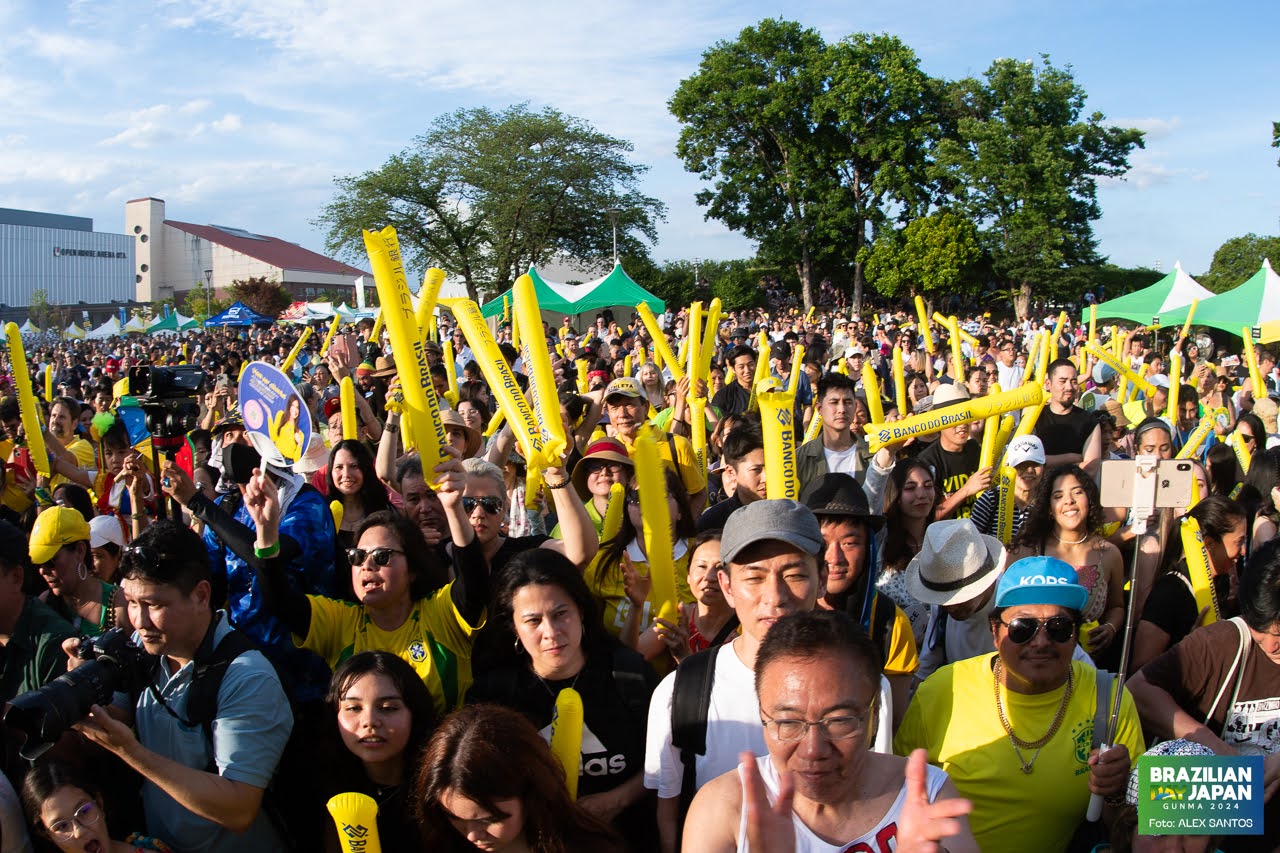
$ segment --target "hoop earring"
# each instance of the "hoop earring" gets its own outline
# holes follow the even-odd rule
[[[84,562],[80,562],[78,569],[78,576],[79,580],[83,581],[87,579],[89,574]]]

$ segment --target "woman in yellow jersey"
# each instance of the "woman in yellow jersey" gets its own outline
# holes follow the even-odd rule
[[[295,645],[315,651],[333,668],[359,651],[386,650],[406,660],[426,683],[439,714],[459,704],[471,680],[471,638],[482,624],[489,591],[488,566],[461,503],[465,479],[456,449],[444,447],[449,458],[435,467],[436,488],[452,534],[454,581],[447,581],[446,567],[436,562],[417,525],[400,513],[389,509],[368,515],[353,534],[358,546],[347,551],[356,603],[296,592],[285,573],[289,555],[283,550],[297,544],[278,538],[279,500],[274,484],[257,469],[245,489],[245,503],[258,531],[254,550],[263,562],[264,602],[290,628]]]

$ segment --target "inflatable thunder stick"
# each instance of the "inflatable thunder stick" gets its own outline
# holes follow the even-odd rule
[[[519,351],[521,346],[520,339],[518,316],[513,314],[511,322],[512,327],[511,336],[511,343],[512,347]],[[474,353],[474,345],[472,345],[473,351]]]
[[[814,314],[816,310],[816,305],[811,306],[807,313],[805,321],[807,323],[811,323],[813,319]]]
[[[1242,330],[1246,364],[1252,383],[1254,400],[1259,399],[1259,391],[1261,388],[1262,396],[1266,396],[1265,383],[1255,353],[1252,336],[1252,329],[1246,325]]]
[[[1156,386],[1143,376],[1136,373],[1129,366],[1103,347],[1092,345],[1086,345],[1086,351],[1096,357],[1116,370],[1119,375],[1133,384],[1135,389],[1143,391],[1148,397],[1154,396]]]
[[[543,464],[542,431],[515,379],[510,367],[499,350],[475,301],[461,299],[454,303],[453,310],[459,328],[461,328],[502,415],[509,424],[525,456],[526,464],[532,467]],[[556,421],[560,421],[557,407]]]
[[[409,291],[395,230],[389,226],[378,232],[364,231],[363,235],[381,306],[381,316],[387,327],[393,352],[397,354],[396,365],[404,398],[403,410],[409,417],[405,428],[419,454],[426,482],[434,487],[434,470],[437,465],[449,458],[442,449],[449,443]]]
[[[8,343],[12,372],[18,392],[22,426],[32,463],[38,473],[47,476],[51,474],[50,462],[44,439],[43,426],[33,391],[25,353],[18,325],[11,322],[5,325],[5,335]],[[53,367],[51,363],[45,375],[51,376]]]
[[[638,367],[642,367],[645,365],[647,358],[647,347],[642,344],[637,351],[637,363]]]
[[[484,432],[482,436],[486,439],[491,438],[501,427],[505,421],[505,414],[500,410],[494,414]]]
[[[949,344],[951,350],[953,375],[956,383],[964,383],[965,366],[958,323],[956,317],[952,316],[947,319],[947,324]]]
[[[1178,352],[1173,352],[1170,356],[1169,376],[1170,380],[1167,397],[1167,406],[1165,414],[1166,418],[1176,425],[1178,418],[1178,408],[1182,379],[1182,358]]]
[[[349,376],[344,376],[340,382],[340,407],[342,415],[342,440],[358,439],[359,432],[355,400],[355,391],[354,380]]]
[[[438,268],[429,268],[425,274],[423,284],[418,295],[419,301],[415,316],[420,336],[424,338],[432,337],[431,333],[436,330],[434,318],[437,303],[439,299],[439,293],[446,276],[445,272]]]
[[[756,396],[759,403],[763,436],[767,499],[783,498],[797,500],[799,496],[799,486],[797,464],[797,447],[794,416],[795,395],[782,391],[769,391],[762,387],[757,389]]]
[[[1025,385],[1012,390],[977,398],[938,411],[922,413],[895,422],[866,424],[863,428],[868,437],[869,452],[874,454],[883,446],[910,438],[939,432],[943,429],[1013,411],[1042,405],[1044,400],[1044,390],[1036,385]],[[768,451],[766,446],[766,464],[768,459]]]
[[[1234,452],[1243,472],[1247,474],[1251,466],[1252,453],[1245,443],[1242,435],[1237,430],[1232,432],[1228,439],[1228,442]]]
[[[978,470],[993,467],[995,463],[996,443],[998,438],[1001,416],[993,416],[988,418],[983,422],[983,426],[979,465]]]
[[[526,472],[524,505],[527,510],[537,510],[544,485],[543,469],[527,465]]]
[[[583,358],[575,359],[576,379],[579,395],[586,395],[589,389],[588,380],[587,359]]]
[[[1046,395],[1041,402],[1026,408],[1023,411],[1021,419],[1013,433],[1013,437],[1020,437],[1033,434],[1040,415],[1048,399]]]
[[[749,409],[754,410],[758,407],[759,384],[770,376],[771,345],[770,345],[767,332],[761,331],[758,341],[758,352],[756,368],[752,383],[752,391]]]
[[[656,440],[647,433],[638,437],[634,444],[635,473],[643,522],[642,536],[650,568],[652,613],[674,624],[679,620],[670,512],[667,496],[665,468],[660,456]]]
[[[456,372],[456,360],[451,338],[442,342],[442,360],[447,374],[447,385],[446,398],[451,406],[456,408],[459,401],[459,393]]]
[[[553,753],[559,761],[565,772],[566,785],[571,798],[577,799],[581,761],[584,715],[582,698],[572,687],[561,689],[556,696],[551,727],[550,746]]]
[[[378,805],[372,797],[361,793],[350,792],[337,795],[330,799],[326,806],[336,824],[340,850],[344,853],[381,853],[381,846],[377,823]]]
[[[687,319],[686,334],[686,339],[689,343],[686,355],[688,368],[688,375],[691,381],[688,397],[691,399],[695,394],[695,385],[693,381],[700,378],[702,331],[702,302],[693,302],[690,307]]]
[[[610,488],[610,496],[603,522],[601,534],[601,540],[606,542],[614,538],[621,529],[623,514],[625,510],[625,488],[622,483],[613,483]]]
[[[1096,303],[1089,306],[1089,318],[1087,344],[1092,345],[1096,345],[1097,340],[1096,333],[1097,309]]]
[[[701,360],[698,374],[694,377],[706,381],[710,374],[710,367],[719,339],[719,329],[722,311],[722,304],[720,298],[714,298],[710,304],[704,332],[700,349]]]
[[[1202,624],[1209,624],[1219,620],[1221,616],[1216,598],[1213,594],[1212,579],[1207,551],[1202,530],[1197,520],[1189,515],[1182,518],[1180,534],[1186,557],[1187,566],[1198,612],[1206,612]]]
[[[334,523],[335,532],[340,531],[344,518],[344,506],[340,500],[332,500],[329,505]]]
[[[511,322],[511,311],[510,298],[509,294],[503,294],[503,322],[507,323]]]
[[[1196,456],[1213,428],[1216,418],[1212,415],[1207,415],[1201,419],[1197,427],[1184,442],[1183,446],[1176,455],[1175,459],[1190,459]]]
[[[707,468],[707,452],[706,417],[705,413],[708,400],[704,397],[690,397],[688,401],[690,412],[691,443],[700,469],[705,477]]]
[[[376,344],[380,344],[380,338],[385,320],[382,307],[379,307],[376,312],[374,320],[374,325],[369,340]],[[375,233],[373,232],[365,232],[368,233]],[[381,300],[381,296],[378,298]]]
[[[289,352],[285,360],[280,366],[281,372],[288,374],[290,370],[296,361],[303,347],[314,331],[310,326],[305,326],[302,333],[292,349]]]
[[[900,345],[894,344],[892,351],[892,363],[891,368],[894,387],[894,400],[900,417],[905,417],[908,413],[906,407],[907,397],[905,387],[905,370]]]
[[[1013,532],[1014,490],[1017,470],[1010,466],[1002,466],[999,471],[997,498],[996,536],[1006,547],[1011,543]]]
[[[660,356],[662,361],[671,371],[672,377],[677,383],[684,375],[682,364],[676,359],[669,346],[665,335],[659,327],[655,318],[647,303],[641,302],[636,305],[636,309],[645,327],[654,343],[656,361]]]
[[[560,467],[570,446],[560,411],[560,405],[546,340],[541,333],[541,314],[532,278],[526,274],[519,277],[514,286],[514,309],[525,332],[523,352],[525,367],[528,378],[529,401],[540,424],[542,443],[542,461],[549,467]],[[535,467],[531,459],[529,467]]]
[[[995,441],[995,445],[992,457],[993,463],[1002,459],[1006,447],[1015,427],[1015,418],[1013,413],[1006,413],[1000,417],[999,426]]]
[[[1187,337],[1200,299],[1196,298],[1192,300],[1188,313],[1181,330],[1180,337],[1185,338]]]
[[[335,314],[320,351],[320,357],[322,358],[326,356],[333,339],[337,332],[341,322],[341,316]]]
[[[820,413],[815,412],[812,416],[808,427],[802,439],[801,444],[806,443],[821,435],[823,423]]]
[[[1051,352],[1050,341],[1050,333],[1046,330],[1041,332],[1042,339],[1040,348],[1037,355],[1036,366],[1036,380],[1037,384],[1043,384],[1047,378],[1047,368],[1050,361],[1049,357]]]
[[[862,369],[862,379],[866,401],[871,422],[879,423],[884,421],[882,401],[878,379],[874,368],[869,361],[864,361]],[[793,367],[792,382],[787,390],[794,395],[795,385],[797,378],[796,371]]]
[[[926,346],[927,352],[931,354],[935,351],[935,344],[929,324],[924,302],[921,296],[917,295],[914,300],[920,327]]]
[[[791,372],[788,380],[787,391],[794,394],[798,387],[799,378],[803,368],[803,360],[806,350],[804,346],[799,344],[795,347],[791,367]]]

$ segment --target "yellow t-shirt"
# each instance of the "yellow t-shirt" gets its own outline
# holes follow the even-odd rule
[[[357,653],[368,651],[387,651],[407,661],[423,680],[433,698],[437,714],[442,715],[460,705],[472,681],[471,658],[473,636],[484,624],[469,625],[455,607],[450,595],[451,582],[426,598],[416,601],[405,623],[393,631],[384,631],[372,622],[362,605],[308,594],[311,607],[310,631],[305,639],[293,636],[295,645],[315,651],[333,668]]]
[[[30,508],[34,501],[24,493],[16,483],[14,476],[10,475],[5,478],[5,483],[0,503],[17,513],[21,513]],[[8,462],[11,458],[14,448],[14,442],[8,439],[0,440],[0,459]]]
[[[583,575],[588,587],[600,605],[604,627],[614,638],[619,636],[632,606],[630,599],[626,596],[622,568],[616,565],[605,567],[600,560],[594,560]],[[674,547],[676,593],[680,604],[692,603],[695,599],[687,584],[688,565],[691,555],[690,542],[678,539]],[[627,546],[627,554],[636,570],[642,575],[649,574],[649,566],[639,548],[638,540],[634,540]],[[646,600],[639,630],[641,634],[652,625],[657,613],[650,600]]]
[[[694,495],[706,489],[707,485],[706,477],[698,463],[690,441],[682,436],[674,435],[659,429],[646,422],[638,428],[636,435],[647,433],[652,435],[657,444],[659,455],[669,467],[679,475],[689,494]],[[634,454],[634,442],[618,434],[616,438],[626,446],[629,454]],[[673,446],[675,451],[675,459],[671,458]]]
[[[1025,853],[1032,838],[1037,853],[1062,853],[1086,811],[1089,799],[1087,758],[1092,750],[1094,716],[1097,710],[1096,671],[1082,662],[1073,661],[1074,691],[1057,734],[1039,751],[1030,774],[1023,772],[1013,745],[1000,722],[994,698],[992,668],[995,652],[946,665],[920,685],[895,736],[894,751],[903,756],[920,747],[928,751],[928,761],[947,772],[961,795],[975,803],[969,821],[979,848],[986,853]],[[1050,729],[1066,687],[1045,694],[1027,695],[1001,690],[1002,702],[1015,732],[1025,740],[1037,739]],[[1128,747],[1131,762],[1144,750],[1139,719],[1130,694],[1124,693],[1117,740]],[[1036,750],[1021,750],[1024,762],[1032,759]],[[1114,684],[1107,702],[1108,712],[1114,695]]]
[[[86,440],[79,438],[74,438],[66,447],[75,457],[77,467],[89,472],[91,479],[96,472],[95,453],[92,445]],[[62,484],[72,482],[63,475],[55,475],[50,482],[50,491]]]
[[[894,604],[895,612],[889,646],[885,651],[886,661],[883,670],[884,675],[913,675],[919,668],[918,652],[912,628],[909,619],[901,608]],[[884,596],[883,601],[890,602],[888,597]]]

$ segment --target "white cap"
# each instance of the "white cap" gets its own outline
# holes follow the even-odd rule
[[[122,548],[126,545],[123,528],[119,519],[114,516],[96,516],[89,522],[90,538],[90,548],[97,548],[102,547],[108,543],[113,543]]]
[[[1034,435],[1026,435],[1017,437],[1011,441],[1007,448],[1005,464],[1015,468],[1022,463],[1033,462],[1043,465],[1046,461],[1046,456],[1043,444],[1040,438]]]

